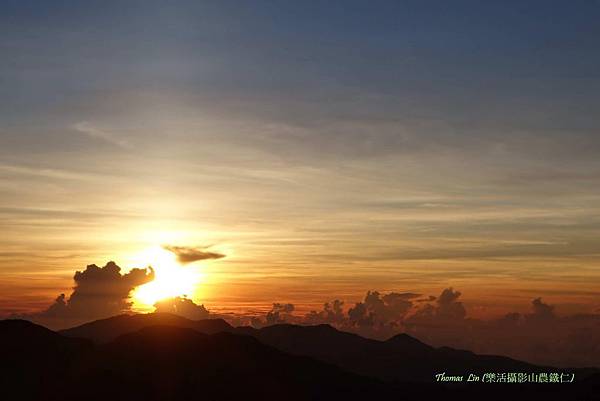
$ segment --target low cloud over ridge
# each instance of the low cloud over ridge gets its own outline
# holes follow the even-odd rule
[[[559,316],[555,313],[555,307],[546,303],[539,297],[532,300],[530,313],[509,313],[502,317],[490,320],[470,318],[461,300],[461,292],[447,287],[439,295],[421,298],[419,294],[407,292],[383,294],[377,291],[368,291],[363,301],[344,308],[345,302],[339,299],[325,303],[321,311],[312,311],[304,315],[293,315],[294,305],[276,303],[264,317],[254,317],[248,322],[257,327],[284,322],[298,324],[329,324],[341,330],[356,333],[366,337],[384,340],[402,332],[407,333],[434,346],[447,346],[483,354],[504,355],[542,365],[566,367],[577,367],[600,366],[600,343],[595,339],[600,337],[600,314],[586,314]]]
[[[191,320],[199,320],[209,318],[210,312],[202,305],[195,304],[192,300],[186,297],[173,297],[158,301],[154,305],[156,313],[169,313],[181,316]]]

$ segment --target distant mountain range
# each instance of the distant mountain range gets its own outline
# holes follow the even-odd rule
[[[509,372],[561,372],[557,369],[536,366],[504,357],[475,355],[471,352],[431,347],[403,333],[386,341],[378,341],[339,331],[327,325],[310,326],[276,325],[258,329],[247,327],[236,328],[219,319],[194,321],[170,314],[116,315],[57,333],[21,319],[0,321],[0,339],[2,346],[0,378],[0,399],[12,400],[185,400],[196,399],[219,400],[250,399],[273,400],[362,400],[379,398],[389,400],[419,399],[442,396],[446,399],[531,400],[600,400],[600,372],[595,369],[567,370],[577,378],[574,383],[521,384],[449,383],[435,382],[435,375],[444,372],[448,376]]]
[[[489,372],[541,372],[558,371],[554,368],[538,366],[506,357],[498,356],[477,355],[472,352],[452,349],[447,347],[433,348],[406,334],[400,334],[385,341],[368,339],[355,334],[340,331],[329,325],[302,326],[287,324],[279,324],[257,329],[247,326],[234,328],[222,319],[210,319],[194,321],[170,314],[153,313],[155,314],[122,315],[89,323],[58,332],[66,337],[90,339],[98,344],[107,343],[121,335],[154,325],[166,325],[192,329],[205,334],[224,332],[254,337],[262,343],[284,352],[296,355],[308,356],[321,361],[333,364],[352,372],[385,380],[431,382],[437,373],[446,372],[447,376],[468,372],[478,374]],[[568,372],[576,372],[577,376],[586,377],[598,371],[594,369],[567,369]]]

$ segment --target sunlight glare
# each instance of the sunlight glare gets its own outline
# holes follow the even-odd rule
[[[192,297],[195,286],[202,277],[202,274],[191,267],[186,267],[182,266],[178,263],[174,254],[160,247],[154,247],[143,251],[137,258],[139,266],[152,266],[155,271],[155,279],[152,281],[137,288],[134,292],[132,297],[138,307],[145,306],[151,306],[161,299],[186,295]]]

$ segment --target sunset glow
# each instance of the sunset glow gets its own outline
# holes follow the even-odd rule
[[[195,288],[202,279],[203,274],[193,267],[187,266],[183,266],[178,263],[174,254],[165,250],[160,247],[152,247],[142,252],[137,256],[141,266],[152,266],[155,271],[155,280],[136,288],[132,295],[134,302],[134,308],[141,310],[150,309],[159,300],[172,297],[182,296],[186,296],[190,297],[194,295]]]

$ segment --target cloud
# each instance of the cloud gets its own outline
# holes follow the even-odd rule
[[[193,320],[199,320],[209,318],[210,312],[202,305],[195,304],[191,299],[184,297],[174,297],[172,298],[164,299],[157,302],[154,305],[156,313],[171,313]]]
[[[116,263],[111,261],[101,268],[94,264],[87,266],[85,270],[76,272],[74,276],[75,285],[71,294],[68,298],[64,294],[60,294],[53,303],[45,311],[19,316],[51,327],[63,327],[88,321],[107,317],[129,311],[132,303],[128,300],[130,293],[135,287],[154,280],[154,271],[150,266],[146,269],[133,269],[125,274],[121,274],[121,269]]]
[[[313,310],[311,311],[305,316],[304,321],[308,324],[324,324],[322,323],[331,324],[340,324],[345,321],[345,317],[343,308],[344,302],[340,300],[336,299],[335,301],[329,302],[324,303],[322,310],[318,312]]]
[[[272,308],[263,318],[257,317],[252,318],[252,325],[256,327],[280,323],[309,324],[329,324],[341,330],[352,332],[368,337],[384,340],[403,331],[433,346],[447,346],[459,349],[466,349],[482,354],[504,355],[542,365],[566,367],[600,366],[600,344],[594,339],[600,337],[600,314],[582,314],[561,317],[555,313],[555,306],[544,302],[541,297],[535,298],[530,302],[531,312],[527,313],[510,312],[499,318],[484,320],[469,317],[465,306],[461,300],[462,293],[450,287],[442,290],[438,296],[424,296],[410,292],[397,292],[381,293],[377,291],[368,291],[362,301],[344,309],[345,303],[340,298],[325,303],[320,311],[311,311],[303,316],[294,315],[295,307],[291,304],[275,303]]]
[[[273,303],[271,310],[267,312],[263,318],[256,316],[251,317],[249,322],[251,326],[258,328],[270,325],[286,323],[290,323],[305,324],[306,322],[293,315],[292,314],[295,309],[294,305],[290,303]]]
[[[272,309],[267,313],[266,318],[266,323],[269,325],[273,324],[282,323],[286,321],[286,317],[292,313],[295,309],[294,305],[290,303],[284,304],[274,303]]]
[[[272,308],[263,318],[255,317],[251,320],[251,324],[256,327],[273,324],[283,323],[306,324],[330,324],[340,329],[355,332],[362,335],[378,338],[386,338],[397,333],[405,317],[415,306],[413,299],[420,298],[421,294],[409,292],[397,292],[381,293],[377,291],[368,291],[363,301],[355,304],[344,311],[344,301],[337,299],[323,304],[323,308],[319,311],[313,310],[302,316],[294,315],[294,305],[290,304],[274,303]]]
[[[110,132],[105,131],[85,121],[75,123],[72,127],[75,131],[94,139],[97,139],[124,149],[131,149],[131,145],[125,139],[121,138],[114,134]]]
[[[372,312],[369,312],[367,306],[363,302],[358,303],[353,307],[348,310],[348,315],[351,325],[361,327],[369,327],[373,326],[374,322],[374,317]]]
[[[547,319],[551,319],[555,318],[554,310],[554,306],[549,305],[544,303],[540,297],[533,299],[532,304],[533,314],[530,316],[534,318]]]
[[[462,292],[456,291],[451,287],[443,290],[438,297],[431,296],[426,300],[418,300],[419,303],[424,302],[429,302],[418,308],[409,316],[403,322],[404,325],[410,327],[425,327],[445,325],[453,325],[465,319],[467,313],[463,303],[458,301]]]
[[[97,175],[88,173],[84,173],[80,171],[59,169],[43,167],[11,164],[0,164],[0,172],[6,173],[12,176],[30,176],[39,177],[47,179],[74,180],[78,181],[89,180],[100,177]]]
[[[413,306],[413,299],[420,297],[420,294],[412,293],[403,293],[391,292],[387,294],[381,294],[377,291],[368,291],[363,302],[357,303],[354,307],[349,309],[348,314],[350,323],[360,327],[377,326],[382,327],[388,325],[395,326],[399,324],[407,313]]]
[[[450,319],[456,319],[460,320],[465,318],[466,314],[466,310],[462,303],[463,302],[458,302],[458,298],[462,295],[459,291],[455,291],[451,288],[447,288],[442,291],[441,295],[437,298],[437,302],[438,306],[436,310],[436,314],[439,318]]]
[[[192,247],[180,246],[164,245],[163,247],[164,249],[173,253],[177,256],[177,259],[180,263],[185,264],[194,262],[202,260],[213,259],[218,259],[223,258],[226,256],[223,254],[211,251],[208,251],[206,247]]]
[[[481,320],[468,317],[465,307],[459,300],[461,293],[450,288],[444,289],[435,303],[429,303],[419,308],[403,321],[403,329],[410,334],[434,346],[447,346],[470,350],[477,353],[504,355],[542,365],[568,367],[600,366],[600,346],[597,342],[589,339],[600,337],[600,314],[583,314],[560,317],[556,315],[554,306],[546,303],[539,297],[532,300],[530,313],[511,312],[499,318],[488,320]]]

